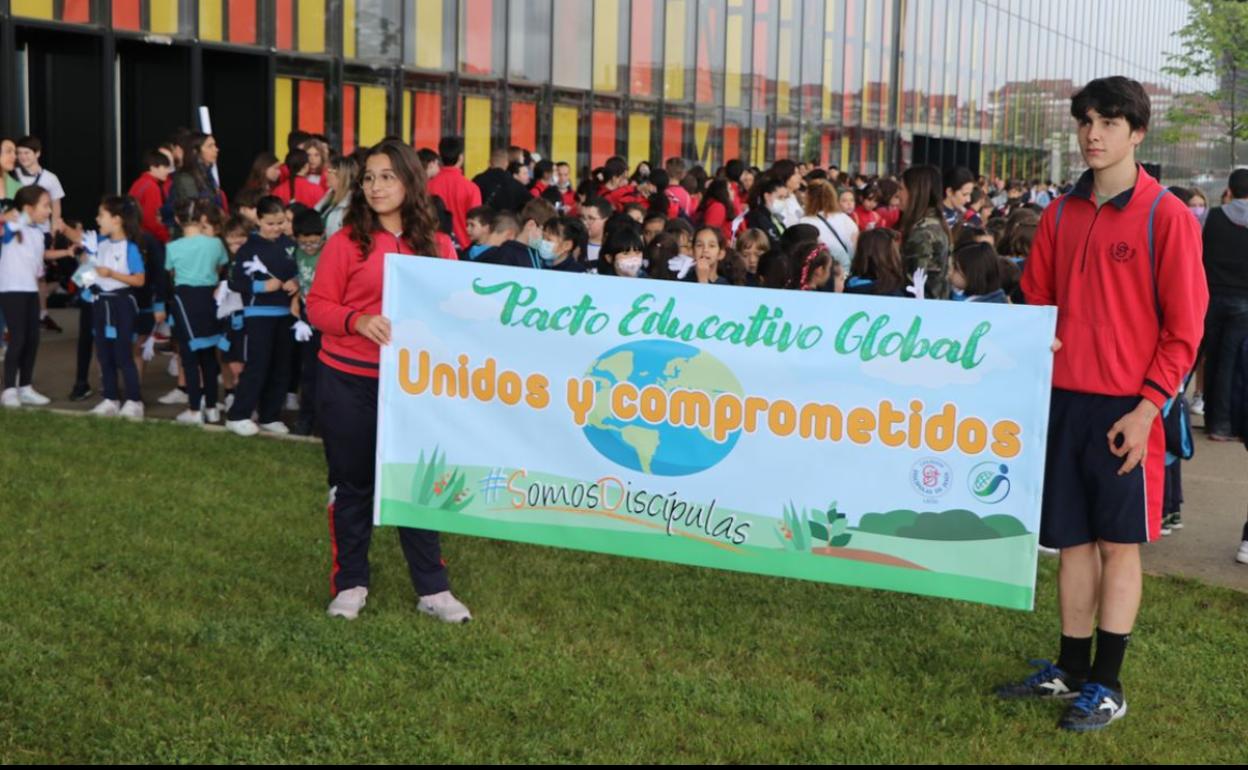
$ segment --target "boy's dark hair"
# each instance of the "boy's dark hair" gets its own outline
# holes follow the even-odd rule
[[[173,164],[169,157],[157,150],[149,150],[143,153],[142,162],[144,170],[156,167],[168,167],[172,168]]]
[[[24,148],[36,153],[41,153],[43,148],[41,140],[37,136],[27,135],[18,139],[16,143],[17,148]]]
[[[250,234],[252,227],[251,223],[240,215],[236,214],[227,219],[219,232],[220,237],[224,240],[224,236],[234,232],[241,232],[244,234]]]
[[[523,205],[519,213],[518,218],[522,225],[532,220],[540,227],[544,227],[547,221],[556,217],[558,213],[553,204],[541,198],[533,198]]]
[[[265,197],[260,189],[254,188],[245,188],[237,193],[232,203],[235,209],[244,208],[256,208],[261,198]]]
[[[298,149],[310,140],[314,138],[311,133],[297,129],[292,131],[288,135],[288,152]]]
[[[513,176],[519,173],[522,169],[526,167],[524,163],[517,161],[510,161],[506,170],[508,174]]]
[[[561,239],[571,241],[573,245],[573,258],[579,261],[585,258],[588,241],[588,234],[586,228],[579,218],[568,216],[560,216],[547,221],[543,228],[544,232],[556,232]]]
[[[1125,118],[1132,130],[1148,129],[1151,113],[1151,102],[1142,85],[1137,81],[1121,76],[1094,79],[1081,89],[1071,99],[1071,116],[1081,123],[1088,121],[1088,110],[1094,110],[1100,115],[1107,118]]]
[[[674,236],[679,240],[680,235],[686,235],[692,242],[694,235],[694,228],[687,220],[677,217],[667,221],[664,228],[664,233],[670,234]]]
[[[466,214],[466,219],[475,220],[487,226],[491,224],[496,213],[493,209],[487,206],[479,206],[469,210]]]
[[[610,202],[600,197],[592,197],[585,202],[584,207],[596,209],[600,216],[605,219],[609,218],[615,210]]]
[[[554,171],[554,165],[550,160],[544,159],[534,164],[533,175],[534,180],[540,180]]]
[[[325,231],[325,225],[320,215],[315,210],[307,209],[295,215],[292,225],[293,235],[298,236],[323,235]]]
[[[257,202],[256,207],[256,213],[258,218],[268,215],[279,214],[284,216],[286,208],[281,199],[276,196],[270,195],[262,196]]]
[[[944,171],[942,177],[942,193],[947,193],[948,189],[956,191],[968,183],[975,183],[975,178],[971,171],[964,167],[954,167]]]
[[[1232,197],[1237,199],[1248,198],[1248,169],[1237,169],[1231,173],[1228,182],[1228,187],[1231,193]]]
[[[609,181],[620,177],[628,175],[628,167],[626,163],[623,159],[617,157],[613,157],[608,159],[604,166],[605,179]]]
[[[502,211],[495,214],[490,224],[493,233],[497,233],[510,231],[514,235],[518,235],[520,230],[520,224],[515,214],[506,211]]]
[[[296,201],[290,203],[286,206],[286,210],[291,214],[292,220],[303,212],[311,209],[303,204]]]
[[[439,141],[438,150],[441,159],[442,165],[449,167],[455,166],[458,162],[464,151],[464,143],[462,138],[457,136],[448,136],[443,138]]]
[[[420,148],[417,153],[422,165],[428,165],[433,162],[440,160],[439,154],[435,151],[429,148]]]
[[[951,257],[964,276],[967,284],[965,293],[970,296],[982,296],[993,292],[1001,288],[1001,277],[1000,258],[992,247],[985,243],[972,243],[955,250]]]

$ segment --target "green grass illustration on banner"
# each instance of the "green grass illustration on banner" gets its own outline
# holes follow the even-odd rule
[[[445,452],[439,455],[439,449],[435,447],[428,462],[422,449],[413,476],[410,499],[414,504],[433,509],[460,512],[471,503],[473,495],[465,487],[465,476],[458,467],[453,467],[448,471]]]
[[[803,552],[822,547],[837,548],[846,546],[853,537],[848,531],[848,521],[846,515],[837,511],[837,502],[833,501],[826,511],[818,509],[804,509],[799,513],[791,500],[783,509],[783,523],[776,525],[788,549]]]

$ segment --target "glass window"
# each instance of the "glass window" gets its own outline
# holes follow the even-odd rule
[[[455,0],[420,0],[408,8],[405,33],[406,37],[405,56],[407,65],[430,70],[448,71],[453,68],[456,42],[456,27],[449,21],[455,18]]]
[[[61,3],[57,3],[52,0],[12,0],[11,10],[12,16],[83,24],[90,23],[97,18],[94,0],[65,0]]]
[[[258,14],[259,9],[257,0],[199,0],[198,9],[198,35],[201,40],[249,45],[257,44]]]
[[[801,7],[793,0],[779,0],[780,14],[778,36],[778,68],[776,82],[776,109],[779,115],[787,116],[796,112],[792,98],[793,87],[800,84],[801,54]]]
[[[500,75],[503,70],[503,53],[505,49],[505,38],[506,8],[504,0],[460,0],[459,38],[459,68],[461,73],[469,75],[488,76]]]
[[[823,37],[821,46],[823,91],[820,118],[823,123],[839,123],[841,114],[840,107],[842,96],[842,66],[841,53],[843,42],[841,35],[843,27],[842,11],[843,3],[838,0],[824,0],[824,10]],[[828,144],[832,141],[830,135],[825,134],[823,141]]]
[[[579,106],[560,105],[554,105],[552,116],[552,130],[551,159],[557,163],[566,161],[570,166],[574,185],[583,161],[579,153],[580,116],[582,111]]]
[[[626,157],[630,168],[636,168],[640,162],[652,160],[651,146],[653,119],[651,115],[641,112],[634,112],[629,114],[628,119],[627,152]]]
[[[510,78],[543,84],[550,79],[552,9],[551,0],[511,0],[508,27],[508,72]]]
[[[723,103],[724,94],[726,12],[726,0],[699,0],[699,8],[697,30],[697,58],[695,92],[695,101],[699,104],[707,104],[718,105]]]
[[[464,173],[469,179],[488,168],[492,137],[502,135],[501,127],[498,123],[499,113],[494,96],[487,93],[468,92],[460,97],[459,124],[458,134],[464,138],[465,148]]]
[[[878,92],[879,116],[877,124],[892,129],[897,123],[899,111],[899,94],[893,94],[892,87],[894,68],[894,38],[893,31],[895,23],[895,7],[893,3],[884,3],[882,8],[879,38],[879,80]],[[883,140],[882,136],[880,142],[882,147]]]
[[[801,23],[801,64],[800,85],[801,113],[807,121],[817,121],[822,119],[824,102],[823,97],[824,60],[825,18],[826,2],[817,2],[805,5],[805,16]]]
[[[404,136],[408,138],[415,148],[428,148],[436,151],[439,142],[442,137],[442,119],[445,103],[442,91],[431,88],[404,92]]]
[[[659,80],[662,70],[664,18],[662,0],[632,0],[631,20],[630,73],[629,91],[631,95],[641,97],[657,97],[659,93]]]
[[[591,67],[592,15],[592,6],[583,0],[554,0],[554,19],[555,37],[553,49],[553,82],[555,86],[588,90],[590,86]]]
[[[861,67],[863,56],[862,33],[862,4],[871,0],[846,0],[844,20],[843,71],[844,87],[842,105],[842,125],[859,125],[861,121],[861,106],[864,88],[864,78]]]
[[[776,108],[775,91],[778,58],[776,45],[779,23],[778,0],[755,0],[754,8],[753,61],[753,91],[752,107],[756,115],[770,114]]]
[[[693,75],[692,71],[695,42],[694,36],[697,25],[697,6],[695,0],[667,0],[665,16],[665,38],[664,95],[667,100],[686,101],[692,97]]]
[[[705,168],[713,170],[722,164],[720,137],[717,129],[721,123],[720,116],[717,110],[705,108],[699,108],[695,116],[694,129],[694,139],[695,161]]]
[[[594,29],[593,64],[593,89],[600,92],[617,92],[621,90],[628,46],[628,4],[626,0],[595,0],[593,25]]]
[[[343,52],[345,58],[378,61],[397,61],[400,55],[401,39],[399,0],[356,0],[355,4],[343,4]]]
[[[753,4],[744,0],[728,0],[726,12],[726,43],[724,99],[726,107],[730,109],[748,109],[750,105],[750,80],[752,53]]]
[[[537,151],[537,101],[529,99],[520,99],[513,97],[510,101],[510,134],[509,145],[526,149],[532,152]]]
[[[591,115],[591,138],[590,159],[591,167],[595,168],[603,165],[608,158],[617,154],[617,141],[618,131],[616,111],[607,109],[595,109]]]
[[[289,133],[296,129],[316,134],[326,134],[325,107],[326,86],[323,80],[279,76],[275,79],[274,100],[274,147],[286,148]]]
[[[690,133],[687,129],[688,119],[681,116],[668,115],[663,118],[662,149],[663,160],[674,157],[688,157],[685,147],[685,139]]]
[[[114,0],[112,4],[112,25],[114,29],[140,31],[173,36],[192,33],[190,26],[192,16],[179,13],[183,4],[173,0]],[[63,0],[58,20],[84,23],[94,17],[88,0]],[[45,3],[17,2],[13,3],[13,13],[20,16],[19,7],[25,5],[43,11],[45,6],[55,6],[50,0]],[[41,18],[54,18],[50,13],[46,15],[42,12],[37,15]]]
[[[275,16],[275,46],[280,50],[308,53],[326,53],[326,34],[328,19],[326,11],[326,0],[289,0],[276,3]]]

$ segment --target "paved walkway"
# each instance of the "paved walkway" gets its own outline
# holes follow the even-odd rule
[[[1238,564],[1234,559],[1248,509],[1248,454],[1241,443],[1211,443],[1198,432],[1195,458],[1184,466],[1183,483],[1186,500],[1183,511],[1185,528],[1144,549],[1145,570],[1150,573],[1179,575],[1248,592],[1248,565]],[[52,314],[65,330],[62,334],[43,333],[35,377],[36,389],[53,399],[52,408],[84,413],[98,402],[98,396],[83,403],[71,403],[67,397],[72,385],[77,323],[77,310],[53,310]],[[173,380],[164,372],[170,356],[160,354],[146,366],[143,381],[143,393],[148,418],[171,419],[185,407],[160,406],[156,400],[173,386]],[[93,388],[98,384],[98,374],[92,373]],[[294,414],[286,412],[288,423]]]

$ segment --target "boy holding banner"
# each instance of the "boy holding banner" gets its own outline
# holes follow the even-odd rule
[[[998,689],[1002,698],[1040,697],[1072,700],[1058,726],[1075,731],[1097,730],[1126,714],[1126,703],[1119,673],[1140,603],[1142,583],[1139,546],[1160,536],[1165,450],[1161,410],[1177,393],[1197,354],[1208,297],[1201,259],[1201,230],[1191,211],[1135,163],[1135,149],[1146,137],[1151,102],[1140,83],[1121,76],[1092,81],[1071,99],[1082,155],[1089,168],[1072,191],[1045,210],[1027,262],[1021,286],[1029,304],[1058,306],[1059,312],[1040,534],[1041,545],[1060,549],[1059,590],[1062,630],[1059,659],[1027,679]],[[1092,661],[1092,631],[1099,610],[1096,659]]]

